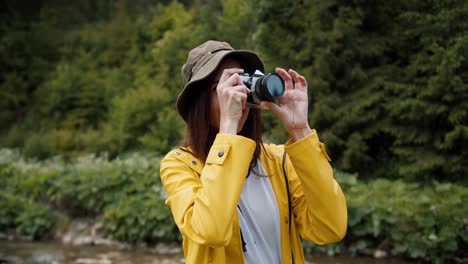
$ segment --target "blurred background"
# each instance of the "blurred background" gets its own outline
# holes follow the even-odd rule
[[[310,122],[326,145],[338,180],[347,196],[349,215],[348,234],[343,242],[325,247],[304,243],[305,251],[313,261],[321,256],[349,256],[345,263],[368,256],[387,259],[398,256],[398,261],[463,262],[468,261],[468,95],[468,2],[464,0],[396,0],[392,1],[336,0],[323,1],[223,0],[162,1],[150,0],[84,0],[70,1],[48,0],[1,0],[0,8],[0,236],[5,250],[0,252],[0,261],[24,261],[12,252],[28,244],[22,241],[55,239],[61,243],[78,245],[99,244],[120,248],[137,245],[151,247],[162,242],[180,244],[180,238],[169,209],[164,205],[165,195],[159,179],[159,161],[166,152],[180,144],[185,131],[184,124],[175,109],[175,100],[182,87],[181,68],[190,49],[209,39],[228,41],[235,49],[250,49],[260,54],[269,73],[276,67],[292,68],[306,76],[309,86]],[[287,135],[270,111],[263,111],[263,134],[266,142],[286,142]],[[175,245],[171,252],[181,255]]]

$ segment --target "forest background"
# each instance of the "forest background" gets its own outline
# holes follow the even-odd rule
[[[137,241],[175,240],[180,239],[162,202],[164,194],[155,198],[142,182],[159,187],[159,158],[183,140],[184,124],[175,109],[175,100],[182,87],[181,68],[190,49],[209,39],[228,41],[235,49],[249,49],[259,53],[270,73],[276,66],[295,69],[307,78],[309,86],[309,120],[326,146],[339,179],[347,194],[350,218],[348,235],[343,243],[329,247],[324,251],[331,254],[346,252],[355,254],[369,249],[384,248],[393,254],[441,260],[463,258],[468,239],[467,199],[468,143],[468,2],[461,0],[384,1],[344,0],[316,1],[230,0],[159,1],[149,0],[11,1],[0,1],[0,183],[7,187],[0,189],[0,231],[13,229],[36,238],[44,237],[55,224],[54,211],[67,211],[71,218],[83,213],[104,219],[110,235],[122,240]],[[158,208],[153,215],[161,224],[155,226],[141,225],[139,230],[130,231],[135,225],[123,223],[130,217],[140,218],[132,206],[143,203]],[[270,112],[263,111],[263,134],[266,142],[286,142],[287,134]],[[126,164],[134,159],[144,162],[139,168]],[[123,207],[128,209],[127,215],[115,216]],[[44,224],[37,224],[29,219],[44,219]],[[312,246],[312,250],[325,250]]]

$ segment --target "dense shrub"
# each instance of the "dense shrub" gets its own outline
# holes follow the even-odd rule
[[[23,205],[21,214],[19,214],[16,220],[17,229],[18,233],[28,236],[34,239],[39,238],[48,233],[48,232],[53,226],[53,220],[48,210],[40,206],[33,203],[27,203]]]
[[[59,209],[70,214],[89,215],[103,218],[105,230],[116,239],[133,242],[144,241],[150,242],[174,240],[179,240],[180,236],[169,209],[164,203],[165,195],[159,179],[159,156],[139,153],[130,153],[112,160],[92,155],[67,161],[60,158],[37,161],[24,159],[19,152],[0,148],[0,182],[4,187],[0,204],[0,231],[15,228],[20,233],[35,237],[45,234],[52,225],[48,212],[38,203],[45,203],[53,209]],[[371,254],[377,249],[388,251],[392,255],[401,255],[413,258],[425,258],[431,261],[440,262],[462,254],[468,242],[468,225],[466,217],[468,206],[464,201],[468,201],[468,188],[460,185],[434,182],[426,185],[405,182],[400,180],[375,180],[367,182],[359,181],[356,176],[336,171],[335,175],[346,195],[348,206],[348,232],[343,242],[326,246],[317,246],[305,241],[304,246],[307,253],[320,252],[332,255],[341,253],[356,254]]]
[[[164,205],[164,200],[161,196],[157,196],[150,192],[144,192],[130,197],[126,199],[122,199],[108,207],[104,212],[104,223],[106,230],[116,238],[122,240],[134,242],[139,241],[173,241],[179,239],[178,230],[174,222],[169,208]],[[159,193],[159,187],[154,186],[154,192]]]
[[[375,178],[375,174],[390,161],[394,172],[406,180],[429,182],[433,180],[466,183],[468,168],[467,158],[468,124],[467,104],[468,98],[468,23],[460,23],[460,18],[468,15],[468,2],[461,0],[439,2],[430,0],[414,1],[346,1],[342,0],[322,1],[281,1],[262,0],[255,1],[254,12],[256,46],[269,67],[276,66],[293,67],[306,77],[309,85],[310,123],[321,132],[321,136],[334,158],[336,168],[352,172],[359,172],[361,177]],[[281,124],[273,123],[268,130],[284,130]],[[281,133],[271,131],[273,137]],[[381,176],[395,176],[388,173]]]
[[[320,133],[334,159],[337,168],[369,178],[379,176],[429,182],[433,179],[466,184],[468,152],[464,146],[468,145],[468,23],[464,22],[468,12],[468,0],[436,1],[432,0],[356,1],[337,0],[325,1],[284,1],[262,0],[185,1],[71,1],[65,5],[60,1],[44,0],[37,4],[0,4],[0,112],[0,147],[21,147],[26,154],[36,157],[49,157],[57,154],[84,153],[107,151],[111,156],[143,148],[164,152],[182,140],[183,121],[175,110],[174,104],[182,86],[180,71],[190,49],[209,39],[228,41],[234,48],[256,50],[260,55],[270,73],[276,66],[295,69],[306,77],[309,85],[310,122]],[[265,111],[264,127],[268,137],[278,142],[288,136],[277,118]],[[392,173],[380,173],[389,166]]]
[[[55,144],[52,133],[39,133],[37,134],[32,134],[26,139],[23,150],[24,154],[28,156],[42,159],[51,156],[54,152],[55,148]]]
[[[468,243],[468,225],[466,217],[468,206],[464,201],[468,201],[468,188],[452,184],[434,182],[430,185],[423,185],[411,183],[406,183],[400,180],[393,181],[380,179],[366,183],[358,181],[356,176],[337,172],[335,175],[346,195],[348,207],[348,231],[346,237],[342,243],[320,248],[306,243],[306,247],[310,249],[319,249],[329,254],[334,254],[346,250],[352,254],[368,254],[377,249],[387,250],[396,255],[402,255],[414,258],[427,258],[433,261],[440,262],[462,253],[462,247]]]
[[[38,204],[20,197],[14,196],[8,193],[0,192],[0,232],[6,232],[15,229],[17,234],[26,236],[35,239],[42,237],[48,233],[53,226],[53,220],[49,210]]]
[[[58,202],[62,204],[66,203],[74,206],[75,208],[82,209],[90,213],[99,214],[107,206],[121,199],[145,191],[159,180],[156,174],[159,167],[159,159],[147,156],[147,157],[135,154],[122,159],[118,158],[109,162],[105,157],[87,156],[79,158],[72,164],[68,164],[62,175],[57,175],[49,179],[50,186],[49,193],[53,195],[54,199]]]
[[[57,209],[64,210],[73,216],[91,216],[98,217],[104,214],[104,227],[115,238],[134,242],[138,241],[175,240],[178,236],[177,229],[173,223],[169,209],[165,206],[159,178],[159,167],[160,157],[148,154],[130,153],[109,161],[106,156],[99,157],[94,155],[90,155],[74,159],[72,162],[66,162],[59,157],[42,161],[28,160],[23,158],[18,151],[4,149],[0,151],[0,183],[4,184],[11,197],[28,197],[49,204]],[[20,226],[22,231],[31,233],[37,233],[36,229],[42,230],[39,221],[33,226],[27,222],[30,217],[32,222],[40,212],[32,209],[25,214],[19,214],[14,208],[18,205],[6,200],[7,205],[0,207],[0,225],[5,227]],[[18,216],[22,221],[15,222]]]
[[[13,199],[13,197],[9,197],[2,193],[0,193],[0,231],[5,231],[16,226],[16,218],[18,217],[19,213],[18,209],[19,207],[19,203],[17,199]]]

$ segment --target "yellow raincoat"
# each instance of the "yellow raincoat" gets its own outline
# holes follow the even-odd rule
[[[171,209],[175,221],[183,237],[183,247],[186,263],[244,263],[244,259],[237,211],[237,207],[256,143],[252,140],[238,135],[218,134],[204,164],[188,151],[179,148],[168,153],[161,163],[160,170],[161,179],[168,196],[166,203]],[[260,160],[271,181],[279,209],[280,219],[282,263],[292,263],[293,256],[296,264],[305,262],[300,237],[318,244],[325,244],[339,241],[345,236],[347,225],[347,209],[344,195],[334,179],[328,156],[314,129],[311,134],[296,142],[288,141],[285,146],[264,144],[267,155],[262,151]],[[289,225],[288,197],[282,163],[284,150],[287,152],[285,166],[292,208],[293,222]]]

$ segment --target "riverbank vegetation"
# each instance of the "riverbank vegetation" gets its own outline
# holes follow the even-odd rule
[[[132,153],[110,160],[106,157],[100,157],[89,155],[67,161],[60,157],[40,161],[27,159],[17,151],[6,149],[0,149],[0,184],[5,187],[0,191],[1,202],[0,211],[0,232],[17,234],[34,238],[47,238],[53,230],[56,219],[53,215],[64,214],[71,218],[84,215],[102,221],[107,234],[114,239],[133,242],[142,242],[175,241],[180,240],[179,232],[174,224],[170,210],[164,205],[165,195],[159,179],[159,165],[160,157],[153,154]],[[346,194],[349,211],[348,232],[343,242],[325,247],[304,243],[306,253],[319,252],[330,254],[371,254],[377,250],[382,250],[388,254],[441,261],[463,256],[468,240],[466,212],[468,211],[468,188],[455,184],[434,182],[424,185],[396,180],[379,179],[366,182],[361,181],[354,175],[337,171],[335,175]]]
[[[208,39],[228,40],[235,48],[256,50],[265,61],[267,71],[271,72],[275,67],[291,67],[306,76],[309,84],[310,122],[318,131],[338,169],[359,174],[361,178],[389,177],[421,182],[434,180],[466,183],[468,152],[468,24],[463,22],[468,14],[468,2],[462,0],[438,1],[314,1],[229,0],[217,1],[159,1],[137,0],[101,1],[83,0],[64,3],[53,1],[7,1],[0,10],[0,92],[0,146],[22,149],[24,154],[32,157],[45,158],[59,154],[68,156],[106,151],[112,158],[123,152],[143,149],[163,153],[180,143],[183,133],[183,122],[175,110],[175,100],[181,88],[180,70],[190,49]],[[267,138],[275,142],[284,142],[287,135],[273,116],[265,110],[263,127]]]
[[[463,250],[468,244],[467,194],[468,156],[468,26],[468,2],[463,0],[436,1],[432,0],[356,1],[189,0],[171,1],[134,0],[22,1],[5,0],[0,3],[0,184],[0,232],[12,232],[36,239],[50,236],[63,216],[70,218],[91,217],[103,221],[105,230],[115,239],[133,242],[176,241],[180,239],[169,210],[164,204],[164,193],[159,182],[158,167],[161,156],[182,141],[185,126],[175,109],[175,101],[182,85],[180,70],[190,49],[209,39],[225,40],[237,49],[257,50],[270,73],[276,66],[296,69],[308,79],[310,105],[309,120],[326,146],[348,202],[349,224],[347,238],[341,243],[321,248],[305,242],[306,252],[319,251],[329,254],[368,254],[378,249],[394,254],[437,261],[467,257]],[[288,136],[270,112],[262,111],[265,142],[285,142]]]

